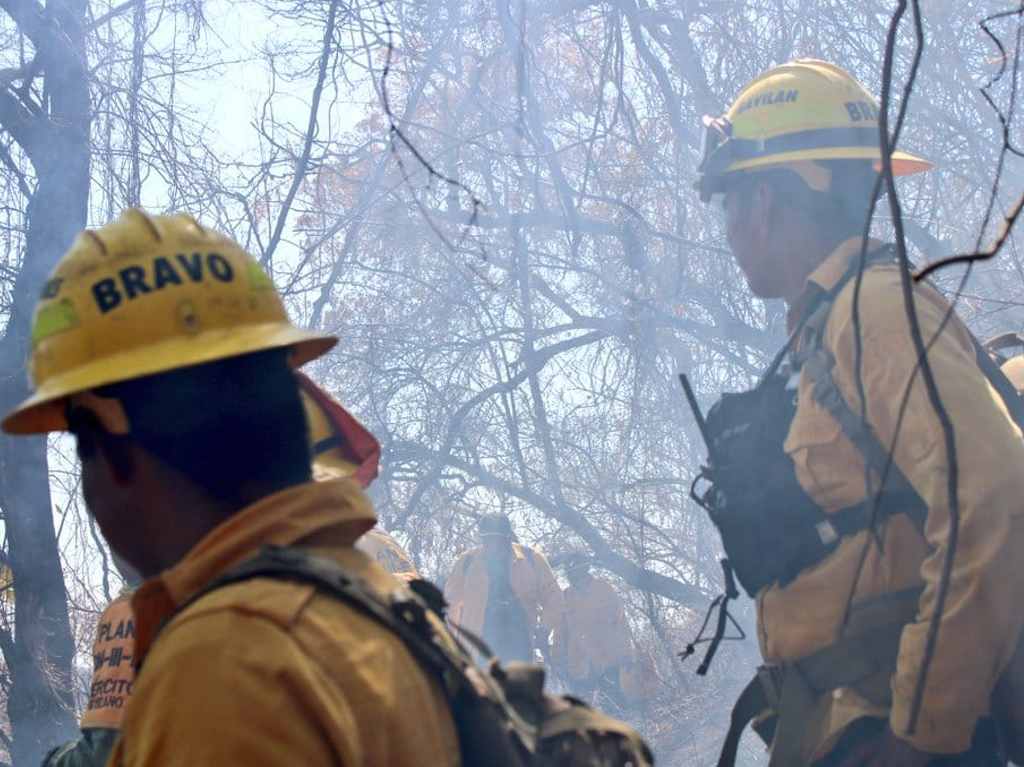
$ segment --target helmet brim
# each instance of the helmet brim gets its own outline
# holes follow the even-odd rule
[[[874,161],[876,171],[881,171],[881,153],[877,147],[841,147],[828,149],[808,149],[776,154],[769,157],[757,158],[733,163],[727,168],[726,173],[784,164],[801,161],[858,160],[869,160]],[[905,176],[927,171],[934,167],[933,163],[925,159],[897,149],[892,155],[893,174],[897,176]]]
[[[881,172],[880,151],[875,147],[850,147],[829,149],[809,149],[777,154],[767,157],[751,159],[732,163],[723,172],[702,176],[695,185],[705,202],[710,200],[712,195],[725,192],[734,181],[747,177],[746,172],[785,166],[792,163],[811,161],[817,162],[833,160],[858,160],[873,161],[875,170]],[[912,175],[933,169],[934,165],[931,161],[897,149],[892,155],[893,174],[898,177]]]
[[[269,349],[292,347],[290,362],[295,368],[321,356],[334,347],[338,340],[335,336],[308,332],[284,323],[267,323],[238,328],[214,329],[192,335],[175,337],[142,349],[134,349],[93,361],[47,379],[46,383],[9,413],[0,425],[5,432],[12,434],[35,434],[67,430],[64,401],[68,396],[114,383],[145,377],[176,369]]]

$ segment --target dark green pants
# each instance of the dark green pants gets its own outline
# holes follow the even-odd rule
[[[119,730],[102,728],[89,728],[83,730],[80,738],[57,748],[50,752],[44,760],[43,767],[104,767],[119,734]]]

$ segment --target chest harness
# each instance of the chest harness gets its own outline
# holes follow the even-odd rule
[[[710,409],[704,429],[710,457],[691,487],[691,495],[709,514],[720,533],[728,560],[741,585],[751,597],[773,582],[785,587],[806,569],[819,563],[837,548],[842,538],[867,530],[893,514],[904,513],[922,530],[927,508],[867,423],[847,403],[831,375],[836,360],[822,342],[835,298],[857,273],[856,261],[831,290],[819,292],[802,322],[754,389],[740,393],[727,393]],[[813,400],[839,424],[844,434],[860,450],[875,477],[885,476],[884,485],[858,504],[827,514],[800,485],[792,458],[783,448],[797,411],[798,385],[803,375],[809,384]],[[891,248],[884,248],[867,256],[868,266],[893,261]]]

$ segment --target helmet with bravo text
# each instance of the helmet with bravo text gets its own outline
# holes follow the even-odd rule
[[[823,192],[830,186],[831,176],[821,163],[832,161],[869,161],[877,172],[881,165],[877,101],[848,72],[827,62],[813,59],[799,59],[768,70],[743,89],[725,114],[718,117],[704,116],[705,138],[703,159],[699,168],[700,178],[696,185],[703,201],[708,202],[714,194],[724,192],[731,182],[750,172],[783,166],[797,172],[812,190]],[[931,169],[931,162],[897,150],[892,155],[894,175],[907,175]]]
[[[12,433],[38,433],[66,429],[65,406],[68,397],[112,384],[263,350],[290,348],[290,362],[296,367],[322,355],[337,343],[335,337],[304,331],[291,323],[276,289],[257,261],[230,238],[203,227],[187,215],[152,216],[133,208],[102,229],[82,231],[51,274],[36,308],[32,327],[30,373],[36,392],[13,410],[3,421],[3,430]]]

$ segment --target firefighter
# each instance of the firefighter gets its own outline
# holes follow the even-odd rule
[[[120,730],[124,712],[130,698],[135,674],[133,665],[135,638],[134,620],[131,610],[131,597],[141,580],[135,569],[115,555],[114,562],[124,581],[124,585],[117,597],[105,608],[98,621],[93,647],[93,670],[86,706],[81,719],[81,737],[52,750],[44,760],[44,767],[102,767],[106,763]]]
[[[69,430],[76,438],[85,501],[111,547],[147,579],[133,595],[136,663],[144,662],[109,763],[113,767],[140,765],[458,765],[456,731],[441,687],[422,670],[401,639],[355,607],[298,581],[256,578],[220,588],[183,608],[203,587],[268,544],[292,546],[334,559],[369,589],[388,594],[400,583],[352,545],[375,521],[373,510],[356,482],[348,478],[312,482],[306,424],[294,368],[326,353],[337,339],[299,329],[289,322],[280,296],[257,262],[234,242],[183,215],[155,216],[129,209],[115,223],[80,235],[52,273],[35,312],[30,367],[37,391],[4,419],[4,430],[17,434]]]
[[[799,60],[771,69],[746,86],[724,116],[704,119],[708,134],[698,187],[703,200],[721,199],[728,244],[754,295],[785,300],[792,339],[753,391],[724,397],[707,416],[713,492],[700,497],[719,521],[724,545],[741,583],[756,597],[761,649],[767,666],[738,701],[721,763],[732,762],[742,724],[759,714],[772,714],[762,731],[772,742],[771,765],[986,765],[1003,763],[990,703],[997,681],[1012,659],[1024,619],[1019,603],[1024,577],[1017,555],[1024,545],[1024,443],[989,375],[982,371],[978,344],[941,296],[925,282],[913,285],[916,314],[955,442],[956,466],[949,464],[943,427],[919,373],[892,247],[861,238],[880,165],[877,103],[845,70],[818,60]],[[944,604],[937,601],[952,529],[949,474],[956,471],[959,531]],[[928,161],[896,151],[891,160],[896,176],[928,170]],[[914,702],[922,664],[931,657],[922,698]],[[940,610],[938,642],[928,648],[929,625]],[[861,251],[867,265],[858,281]],[[894,463],[881,479],[890,454]]]
[[[120,729],[135,677],[133,665],[135,631],[130,598],[142,581],[137,572],[115,553],[113,559],[125,583],[120,595],[107,606],[99,620],[93,649],[94,671],[90,686],[90,696],[81,720],[81,737],[55,749],[44,759],[44,767],[102,767],[106,763]],[[364,488],[377,476],[380,451],[379,442],[351,414],[302,373],[296,372],[306,419],[312,460],[312,475],[318,482],[352,477]],[[418,577],[407,556],[403,560],[395,555],[385,564],[375,548],[362,546],[368,540],[394,540],[385,533],[374,528],[365,533],[356,543],[387,570],[406,580]]]
[[[445,597],[450,606],[448,615],[452,624],[482,637],[496,655],[503,660],[533,661],[535,648],[548,660],[550,635],[560,626],[562,611],[562,594],[551,568],[543,554],[517,542],[509,518],[500,512],[481,516],[478,526],[481,545],[464,553],[456,562],[445,586]]]
[[[611,584],[591,574],[588,557],[583,552],[573,552],[564,559],[569,586],[563,591],[564,615],[561,629],[558,633],[555,654],[559,668],[564,669],[568,690],[586,700],[598,698],[610,700],[621,710],[627,705],[621,677],[633,662],[632,642],[623,601]]]

